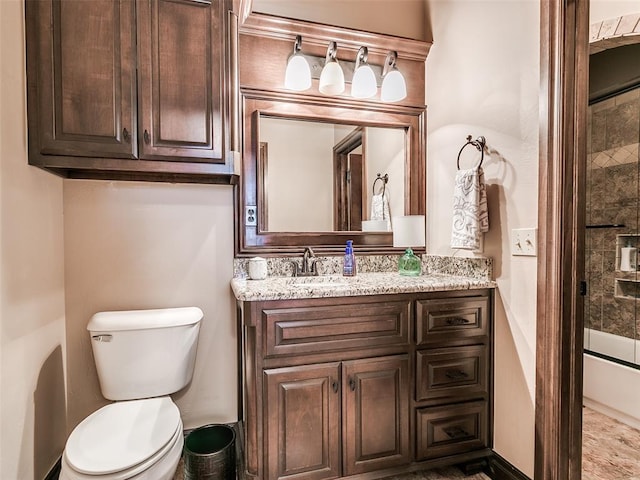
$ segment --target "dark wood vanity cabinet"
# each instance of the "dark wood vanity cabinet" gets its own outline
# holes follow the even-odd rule
[[[245,430],[245,466],[247,476],[268,480],[320,480],[383,471],[392,474],[449,463],[453,464],[488,456],[491,445],[491,334],[493,290],[250,302],[239,302],[242,355],[242,418]]]
[[[407,355],[264,370],[265,392],[264,405],[267,439],[265,464],[269,479],[282,479],[294,477],[298,479],[333,478],[406,464],[410,462],[408,404],[409,368]]]
[[[230,63],[227,52],[233,15],[229,14],[230,3],[225,0],[27,0],[26,7],[29,143],[29,163],[71,178],[94,178],[185,181],[208,183],[229,183],[233,181],[233,163],[229,145],[229,139]]]

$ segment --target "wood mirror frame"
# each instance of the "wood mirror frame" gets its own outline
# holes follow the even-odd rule
[[[263,172],[259,167],[260,138],[258,121],[261,114],[276,117],[375,127],[403,128],[406,132],[405,189],[404,214],[424,215],[426,210],[426,155],[425,62],[430,44],[421,41],[359,31],[256,13],[251,13],[240,29],[239,71],[243,129],[241,177],[237,199],[236,238],[236,256],[271,255],[298,253],[305,247],[309,246],[322,253],[337,253],[343,250],[347,239],[351,239],[360,253],[382,253],[394,251],[391,232],[332,231],[304,232],[269,232],[264,229],[263,191],[258,185]],[[284,88],[284,76],[287,60],[292,51],[296,35],[303,36],[303,54],[324,57],[329,41],[338,42],[338,59],[342,62],[353,62],[360,46],[368,46],[370,64],[383,65],[388,51],[396,51],[398,55],[397,65],[405,77],[407,85],[407,97],[400,102],[384,103],[377,96],[372,99],[361,100],[350,97],[348,85],[344,95],[324,96],[318,92],[318,81],[314,79],[311,88],[304,92],[292,92]],[[247,222],[248,209],[255,215],[254,222]]]

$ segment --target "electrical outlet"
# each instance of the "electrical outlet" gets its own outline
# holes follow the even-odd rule
[[[257,226],[257,207],[255,206],[246,206],[245,209],[245,225],[248,226]]]
[[[511,240],[511,253],[515,256],[537,256],[537,228],[524,228],[522,229],[512,229]]]

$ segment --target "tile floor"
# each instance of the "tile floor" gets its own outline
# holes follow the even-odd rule
[[[640,431],[586,407],[583,410],[583,457],[582,480],[640,480]]]
[[[583,411],[583,467],[582,480],[640,480],[640,431],[630,427],[602,414],[585,407]],[[391,477],[385,480],[490,480],[488,476],[481,474],[466,476],[459,470],[453,467],[430,470]],[[184,480],[183,466],[181,461],[173,480]]]
[[[453,467],[446,468],[442,468],[429,471],[418,472],[390,477],[384,480],[462,480],[490,480],[490,478],[483,474],[478,474],[466,476],[460,470]],[[184,480],[183,466],[181,461],[173,480]]]

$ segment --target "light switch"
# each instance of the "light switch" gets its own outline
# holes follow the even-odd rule
[[[512,229],[511,236],[511,253],[515,256],[537,256],[537,228],[524,228],[522,229]]]

